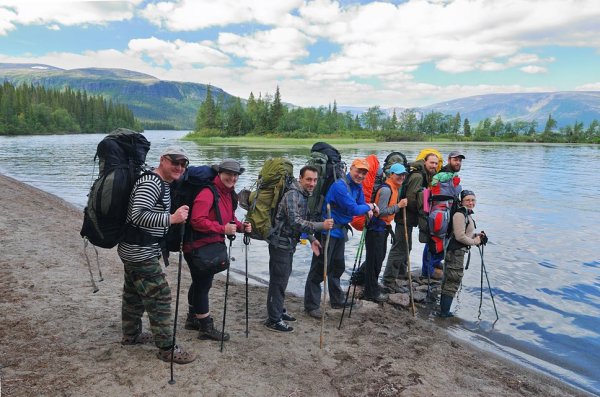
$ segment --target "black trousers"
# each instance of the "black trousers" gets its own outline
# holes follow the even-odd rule
[[[387,231],[379,232],[367,230],[365,239],[366,257],[364,266],[365,282],[364,296],[368,298],[375,298],[379,293],[378,279],[381,271],[383,261],[385,258],[387,250]]]
[[[190,312],[194,314],[205,314],[209,312],[209,292],[212,286],[213,278],[213,274],[199,273],[193,265],[191,254],[185,254],[184,257],[189,268],[192,280],[192,282],[188,291],[188,304],[190,308]]]
[[[327,278],[330,300],[331,305],[343,305],[345,297],[340,284],[340,278],[344,272],[345,268],[344,249],[345,251],[345,238],[335,238],[331,237],[327,254],[328,259],[327,272]],[[320,308],[321,298],[321,284],[323,280],[324,257],[325,241],[326,237],[321,235],[322,254],[317,257],[313,253],[310,270],[307,279],[305,287],[304,304],[305,310],[310,311]]]

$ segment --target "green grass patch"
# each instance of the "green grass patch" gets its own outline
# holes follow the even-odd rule
[[[350,137],[335,137],[327,135],[326,136],[307,138],[294,138],[274,136],[240,136],[236,137],[202,136],[191,133],[182,138],[203,144],[216,145],[239,146],[250,146],[254,147],[279,145],[292,146],[312,146],[315,142],[324,141],[333,145],[346,145],[370,143],[376,142],[376,139],[365,139],[367,138],[358,139]]]

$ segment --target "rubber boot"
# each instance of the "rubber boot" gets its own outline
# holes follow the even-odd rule
[[[218,341],[221,341],[223,334],[224,335],[223,340],[227,342],[230,338],[230,336],[227,332],[223,333],[214,327],[214,319],[210,316],[205,318],[198,320],[199,326],[199,330],[198,339],[210,339]]]
[[[439,317],[446,318],[455,316],[450,312],[451,305],[453,300],[453,297],[448,295],[442,294],[440,298],[440,308]]]

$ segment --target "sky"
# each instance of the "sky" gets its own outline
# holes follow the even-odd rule
[[[283,102],[301,106],[326,106],[336,101],[339,106],[415,107],[476,95],[494,93],[600,90],[600,0],[419,0],[397,1],[265,0],[66,1],[62,0],[0,0],[0,63],[41,63],[65,69],[95,67],[128,69],[148,74],[163,80],[195,82],[217,86],[236,96],[247,99],[250,93],[272,96],[278,85]]]

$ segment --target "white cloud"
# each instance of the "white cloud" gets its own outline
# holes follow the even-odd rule
[[[279,28],[271,30],[258,32],[252,35],[246,36],[242,36],[231,33],[220,33],[218,40],[219,48],[223,51],[234,55],[238,57],[248,59],[248,64],[257,68],[271,67],[276,68],[282,68],[289,67],[292,61],[297,60],[308,55],[306,45],[315,41],[298,30],[291,28]]]
[[[365,4],[322,0],[180,0],[170,0],[153,3],[134,1],[69,2],[36,2],[0,0],[0,35],[5,35],[21,25],[38,24],[50,27],[77,24],[103,23],[141,17],[160,27],[154,34],[130,38],[127,49],[90,51],[81,54],[51,53],[34,59],[21,56],[21,62],[41,62],[65,68],[97,66],[126,68],[150,74],[162,79],[210,83],[244,98],[251,92],[272,92],[279,83],[285,101],[301,105],[326,104],[336,98],[340,104],[356,105],[413,106],[464,96],[495,92],[513,92],[554,88],[513,85],[452,85],[453,74],[474,71],[490,73],[513,69],[529,74],[544,73],[555,60],[546,49],[556,46],[583,46],[600,48],[600,33],[596,27],[600,14],[600,2],[593,0],[513,0],[509,3],[490,0],[465,0],[443,1],[409,0],[403,3],[382,1]],[[415,78],[412,72],[426,64],[436,65],[438,75],[448,75],[446,86],[427,83],[427,68]],[[314,43],[324,43],[338,49],[335,53],[309,54]],[[216,38],[207,36],[203,30],[210,27],[223,27]],[[175,32],[190,32],[178,39]],[[19,62],[11,57],[5,61]]]
[[[547,69],[544,67],[539,66],[535,65],[526,65],[528,66],[521,67],[520,70],[526,73],[531,74],[536,74],[543,73],[547,72]]]
[[[213,26],[221,26],[252,22],[268,25],[278,25],[281,21],[293,19],[289,12],[301,4],[302,0],[254,0],[250,1],[230,0],[215,1],[211,0],[183,0],[179,1],[166,1],[147,5],[139,14],[154,24],[175,31],[181,31],[201,29]]]
[[[61,30],[60,26],[56,24],[52,24],[52,25],[47,26],[47,29],[55,31],[57,31]]]
[[[105,0],[95,1],[74,1],[64,0],[42,1],[12,0],[3,0],[0,6],[0,34],[4,35],[10,30],[14,29],[14,25],[38,25],[55,24],[68,26],[88,24],[102,24],[110,22],[127,20],[133,18],[135,8],[142,0],[134,0],[112,1]]]
[[[129,49],[128,53],[134,56],[140,57],[144,55],[152,59],[156,64],[170,66],[177,68],[195,65],[224,65],[230,62],[229,57],[218,50],[206,45],[208,43],[191,43],[180,40],[176,40],[172,42],[166,41],[152,37],[147,39],[135,39],[130,41],[128,45]]]
[[[14,30],[16,28],[13,22],[16,18],[16,14],[10,9],[4,8],[0,5],[0,35],[6,35],[10,31]]]
[[[600,82],[597,82],[593,83],[589,83],[582,85],[576,87],[575,90],[578,91],[600,91]]]

